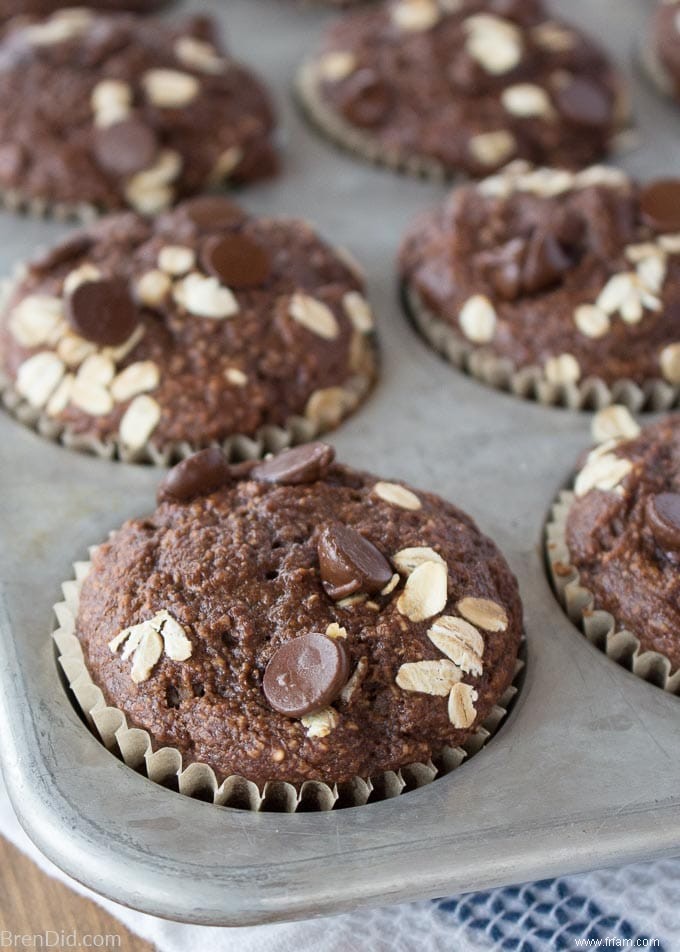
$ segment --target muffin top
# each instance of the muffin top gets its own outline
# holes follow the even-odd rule
[[[144,457],[148,444],[171,457],[180,443],[197,448],[238,435],[255,436],[264,425],[285,427],[293,417],[303,417],[319,431],[336,425],[368,390],[375,372],[371,312],[363,296],[361,281],[342,257],[302,221],[252,218],[223,196],[195,197],[152,220],[130,212],[114,215],[77,232],[35,260],[14,289],[0,319],[0,366],[17,396],[54,429],[116,449],[123,458]]]
[[[160,489],[158,509],[148,518],[129,521],[95,552],[81,591],[76,627],[90,674],[109,702],[126,713],[129,724],[149,731],[155,747],[169,744],[182,752],[185,763],[208,763],[220,778],[236,773],[259,783],[269,780],[340,782],[423,761],[463,742],[486,717],[512,681],[523,624],[516,581],[500,553],[466,515],[440,498],[334,464],[332,448],[317,442],[260,462],[230,466],[216,449],[205,450],[172,469]]]
[[[400,257],[401,277],[416,303],[447,323],[461,340],[511,362],[515,368],[538,367],[552,384],[574,384],[595,376],[609,384],[625,379],[640,383],[661,378],[674,386],[680,384],[680,180],[659,180],[640,187],[619,170],[595,166],[577,174],[514,163],[498,176],[454,190],[442,205],[415,224],[403,244]]]
[[[629,439],[605,441],[588,455],[576,478],[575,499],[568,516],[566,538],[572,564],[579,570],[581,583],[594,594],[595,609],[604,609],[614,616],[618,627],[630,630],[638,639],[642,649],[658,652],[670,659],[673,671],[680,667],[680,455],[680,415],[674,414],[646,427]]]
[[[650,39],[653,53],[664,71],[664,78],[669,82],[671,87],[670,91],[680,97],[680,0],[665,0],[659,3],[653,17],[651,35]]]
[[[377,153],[387,160],[421,157],[448,173],[463,171],[478,178],[517,158],[574,168],[585,166],[605,154],[625,111],[622,79],[599,48],[574,28],[550,17],[541,0],[388,0],[350,14],[331,27],[322,50],[309,67],[319,100],[347,129],[360,131],[380,145]],[[344,138],[340,126],[336,137]]]
[[[0,22],[9,20],[21,16],[44,16],[65,8],[73,8],[76,4],[63,0],[0,0]],[[167,0],[89,0],[87,6],[93,9],[107,11],[119,11],[124,10],[142,13],[149,12],[162,6]]]
[[[108,14],[80,8],[60,11],[50,17],[10,29],[0,40],[0,67],[4,106],[0,116],[0,188],[32,206],[59,206],[71,212],[80,208],[115,209],[128,205],[143,213],[153,213],[170,205],[178,198],[225,180],[241,184],[273,173],[277,165],[271,139],[274,117],[266,91],[256,76],[221,51],[215,25],[209,18],[195,17],[171,23],[125,14]]]

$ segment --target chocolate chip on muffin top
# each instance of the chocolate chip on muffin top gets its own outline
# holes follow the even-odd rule
[[[76,629],[89,671],[108,702],[124,711],[129,724],[150,732],[154,745],[178,747],[185,761],[209,764],[220,778],[236,773],[260,783],[274,779],[340,781],[373,775],[436,756],[446,747],[463,743],[491,711],[513,679],[521,631],[521,610],[516,583],[499,551],[462,512],[437,497],[337,465],[331,447],[311,443],[264,462],[232,466],[211,449],[180,463],[159,488],[159,507],[149,518],[130,521],[94,552],[92,567],[82,585]]]
[[[360,280],[341,256],[302,221],[252,218],[223,196],[202,196],[152,220],[127,212],[80,231],[33,261],[14,290],[0,319],[2,370],[14,395],[39,423],[72,442],[74,438],[115,449],[124,458],[149,458],[149,446],[164,459],[213,443],[226,441],[237,435],[256,436],[266,425],[285,429],[295,424],[298,437],[336,426],[364,398],[375,376],[372,316]]]
[[[277,163],[272,137],[274,118],[267,93],[256,76],[221,50],[215,25],[208,18],[196,17],[175,23],[77,8],[55,12],[51,17],[19,24],[0,38],[0,72],[5,104],[0,119],[0,188],[30,208],[56,207],[70,211],[86,208],[117,209],[127,205],[145,214],[155,213],[187,195],[227,180],[240,184],[274,173]]]

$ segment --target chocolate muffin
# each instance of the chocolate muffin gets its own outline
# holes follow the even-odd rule
[[[0,23],[5,22],[17,17],[32,16],[46,16],[59,10],[72,8],[74,4],[64,0],[0,0]],[[140,13],[150,12],[159,8],[165,4],[168,0],[89,0],[87,6],[92,9],[107,11],[132,11]]]
[[[680,0],[664,0],[658,4],[651,20],[651,27],[642,49],[643,62],[650,76],[663,92],[680,102]]]
[[[549,554],[553,573],[564,595],[565,586],[572,589],[571,615],[584,616],[596,643],[630,667],[642,663],[662,687],[680,667],[680,614],[678,606],[678,567],[680,560],[680,414],[670,416],[641,430],[623,407],[610,407],[600,415],[595,432],[602,442],[581,461],[573,492],[565,495],[553,525]],[[680,675],[676,676],[676,688],[680,693]],[[663,657],[650,659],[649,651]]]
[[[105,455],[164,462],[210,444],[221,444],[231,453],[249,455],[313,436],[338,424],[367,395],[376,373],[372,315],[359,278],[339,252],[327,244],[303,221],[252,218],[223,196],[195,197],[152,220],[128,211],[97,221],[33,260],[15,286],[0,316],[0,373],[4,378],[5,402],[20,419],[68,445]]]
[[[129,521],[94,552],[80,589],[75,628],[89,673],[109,704],[124,712],[128,725],[148,732],[154,749],[167,746],[180,750],[184,764],[208,764],[219,781],[236,774],[262,785],[269,780],[339,782],[368,777],[434,758],[469,739],[512,683],[522,630],[522,611],[515,579],[497,548],[464,513],[437,497],[336,464],[332,447],[316,442],[259,462],[231,466],[218,450],[207,450],[180,463],[160,485],[158,509],[146,518]]]
[[[126,14],[106,14],[80,8],[60,11],[50,17],[10,29],[0,40],[0,73],[4,104],[0,114],[0,188],[7,206],[63,215],[91,215],[96,210],[130,207],[146,215],[160,211],[180,198],[224,182],[243,184],[274,174],[278,166],[272,139],[274,119],[267,92],[254,74],[221,51],[214,22],[202,16],[172,23]]]
[[[585,166],[606,154],[628,115],[623,79],[596,44],[572,27],[549,16],[541,0],[388,0],[347,15],[330,28],[320,53],[301,68],[298,86],[302,103],[313,122],[333,140],[364,157],[410,173],[440,178],[458,173],[481,177],[518,158],[575,169]]]
[[[677,397],[680,378],[680,180],[659,180],[640,186],[616,169],[596,166],[578,173],[514,164],[492,178],[455,189],[442,205],[416,223],[402,245],[399,263],[407,307],[423,335],[449,359],[490,383],[547,402],[563,402],[575,408],[604,405],[617,397],[633,406],[658,408],[671,405]]]

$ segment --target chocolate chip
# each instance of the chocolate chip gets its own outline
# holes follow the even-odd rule
[[[655,230],[660,232],[680,230],[680,179],[669,179],[654,180],[642,188],[639,200],[642,217],[645,223]]]
[[[133,117],[95,130],[94,153],[99,166],[106,172],[117,177],[127,176],[151,167],[158,152],[158,141],[153,130],[139,119]]]
[[[646,514],[647,522],[657,543],[664,549],[673,550],[680,550],[680,493],[664,492],[649,497],[646,507]]]
[[[519,238],[515,238],[496,251],[483,252],[478,258],[479,265],[485,278],[491,285],[495,293],[504,300],[515,300],[520,294],[522,287],[522,266],[527,246],[526,240]]]
[[[264,286],[271,274],[271,262],[268,249],[258,242],[242,234],[229,234],[221,236],[213,236],[206,241],[201,251],[201,261],[206,271],[215,277],[223,284],[233,289],[246,289]]]
[[[342,642],[319,633],[313,632],[285,642],[274,654],[267,665],[263,679],[263,691],[268,702],[273,709],[289,717],[300,717],[329,705],[338,697],[349,676],[349,659],[347,650]]]
[[[230,227],[244,220],[245,214],[240,207],[224,196],[216,195],[206,195],[195,198],[184,203],[179,207],[179,211],[190,219],[198,228],[206,230],[219,230]]]
[[[67,237],[31,260],[29,265],[31,270],[38,273],[50,271],[81,256],[87,252],[93,243],[93,239],[89,233],[84,231],[79,231]]]
[[[170,469],[158,488],[157,497],[159,502],[170,500],[183,501],[189,500],[197,496],[206,495],[231,481],[232,475],[230,466],[223,452],[217,446],[197,452]]]
[[[294,485],[311,483],[323,478],[326,474],[335,457],[335,450],[327,444],[320,442],[314,442],[282,452],[256,466],[251,473],[252,478],[259,481],[287,485]]]
[[[237,167],[229,174],[229,181],[235,183],[245,183],[255,179],[265,179],[270,178],[278,174],[281,165],[279,156],[274,146],[266,138],[259,140],[252,140]],[[263,110],[267,108],[266,103],[261,104]],[[236,90],[235,95],[239,95]]]
[[[319,539],[317,547],[322,583],[327,594],[334,600],[339,600],[357,592],[375,593],[383,589],[393,576],[390,564],[376,547],[353,528],[341,525],[334,525],[324,529]]]
[[[66,299],[66,316],[73,329],[82,337],[99,345],[112,346],[120,344],[128,339],[139,323],[139,314],[127,284],[124,280],[115,278],[92,281],[87,281],[79,285]]]
[[[537,229],[532,235],[528,244],[522,270],[522,287],[528,293],[534,293],[547,289],[556,283],[572,265],[572,261],[555,237],[551,233]]]
[[[392,106],[392,92],[385,82],[370,69],[362,69],[352,74],[342,85],[340,108],[345,117],[352,123],[361,127],[372,127],[382,123]]]
[[[598,127],[606,124],[610,121],[612,113],[612,104],[610,98],[602,88],[583,78],[574,78],[565,85],[557,89],[555,96],[555,103],[562,116],[568,121],[574,124],[587,127]]]

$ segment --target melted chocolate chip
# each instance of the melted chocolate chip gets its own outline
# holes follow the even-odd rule
[[[246,289],[264,286],[271,274],[271,261],[268,249],[258,242],[242,234],[229,234],[222,236],[213,236],[206,241],[201,252],[201,260],[206,271],[215,277],[223,284],[233,289]]]
[[[646,514],[647,522],[657,543],[664,549],[671,550],[680,550],[680,494],[671,492],[664,492],[649,497],[646,507]]]
[[[254,467],[251,474],[252,478],[258,481],[288,485],[294,485],[311,483],[324,478],[335,457],[335,450],[327,444],[320,442],[314,442],[284,451]]]
[[[245,214],[239,206],[224,196],[216,195],[204,195],[183,203],[180,207],[180,211],[194,223],[199,229],[208,230],[219,230],[228,228],[244,220]]]
[[[280,169],[280,160],[278,155],[271,143],[267,141],[255,141],[250,143],[249,147],[235,169],[230,173],[229,180],[237,183],[250,181],[255,178],[267,179],[277,175]]]
[[[680,179],[660,179],[651,182],[642,188],[639,199],[641,213],[645,224],[660,232],[680,230]]]
[[[274,654],[267,665],[263,679],[263,691],[268,702],[273,709],[289,717],[300,717],[329,705],[338,697],[349,676],[349,655],[341,640],[329,638],[322,634],[313,632],[287,641]]]
[[[522,270],[522,287],[528,293],[533,293],[544,290],[557,283],[564,273],[573,265],[571,260],[555,237],[548,232],[537,230],[532,236],[528,244]]]
[[[564,119],[576,125],[588,127],[598,127],[606,124],[610,121],[612,113],[612,105],[610,99],[604,90],[588,80],[581,78],[573,78],[570,82],[558,89],[555,94],[555,102],[558,109]]]
[[[153,130],[139,119],[132,117],[108,126],[97,128],[94,143],[94,154],[99,165],[105,172],[118,177],[128,176],[150,167],[153,163],[158,151],[158,141]]]
[[[231,468],[223,452],[217,446],[197,452],[170,469],[158,488],[157,497],[159,502],[170,500],[187,501],[197,496],[206,495],[231,481],[232,477]]]
[[[317,547],[322,583],[327,594],[334,600],[339,600],[357,592],[375,593],[384,588],[393,576],[390,564],[375,546],[352,528],[340,524],[323,529]]]
[[[522,266],[526,249],[526,241],[521,238],[515,238],[496,251],[485,252],[480,255],[478,260],[484,276],[490,283],[495,293],[504,300],[515,300],[520,294],[522,286]]]
[[[139,322],[139,314],[126,282],[121,279],[115,278],[83,282],[66,298],[66,317],[74,330],[87,340],[102,346],[114,346],[122,343],[128,339]]]
[[[375,73],[370,69],[365,68],[357,71],[345,81],[342,88],[340,108],[347,119],[355,125],[362,127],[374,127],[382,122],[392,107],[392,93],[387,84]]]
[[[94,241],[88,232],[80,231],[70,235],[42,253],[33,258],[30,264],[31,270],[38,273],[52,270],[86,253]]]

